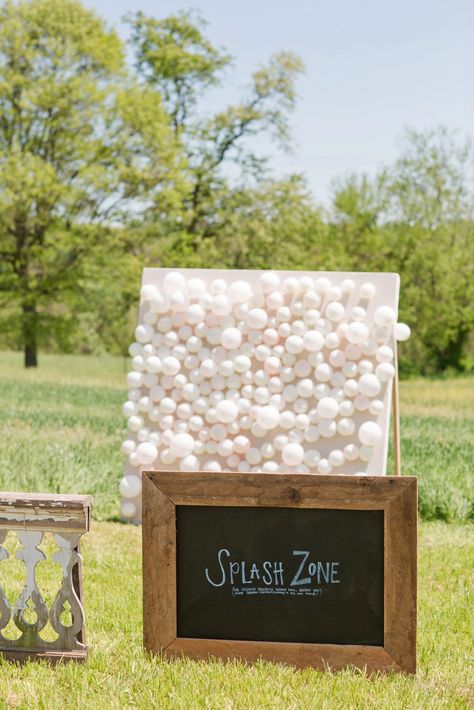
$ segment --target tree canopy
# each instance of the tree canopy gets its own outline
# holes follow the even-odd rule
[[[318,206],[302,175],[275,176],[259,146],[258,136],[270,136],[279,150],[291,149],[291,114],[297,99],[297,81],[305,67],[294,52],[280,51],[254,71],[244,92],[230,105],[210,114],[205,100],[209,91],[216,91],[232,69],[232,57],[208,39],[206,22],[195,12],[179,12],[161,19],[137,13],[129,15],[131,62],[121,37],[78,0],[5,0],[0,5],[0,260],[1,347],[23,347],[26,366],[36,365],[38,347],[94,353],[103,349],[125,353],[134,324],[141,268],[147,265],[200,267],[399,271],[402,278],[400,316],[413,326],[414,337],[404,348],[403,371],[430,373],[472,367],[473,282],[472,263],[473,238],[472,145],[442,127],[423,132],[406,130],[396,160],[373,176],[349,173],[334,182],[329,206]]]

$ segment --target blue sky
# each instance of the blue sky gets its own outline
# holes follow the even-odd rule
[[[193,2],[164,0],[85,0],[125,35],[126,29],[119,19],[128,12],[140,10],[161,18],[180,9],[198,8],[209,23],[208,33],[213,43],[227,48],[235,59],[234,68],[223,87],[209,99],[209,108],[217,108],[236,99],[254,68],[279,49],[292,49],[301,56],[307,67],[306,75],[298,82],[299,102],[292,119],[293,135],[296,145],[293,155],[280,154],[272,144],[262,141],[262,151],[273,156],[274,169],[280,174],[299,172],[305,173],[317,198],[326,201],[331,180],[338,175],[354,171],[373,172],[396,157],[398,141],[405,126],[426,129],[442,124],[459,131],[461,136],[474,135],[474,2],[470,0],[322,0],[197,0]]]

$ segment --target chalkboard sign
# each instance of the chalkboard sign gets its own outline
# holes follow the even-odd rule
[[[177,506],[177,632],[182,637],[313,643],[345,643],[383,646],[383,511],[330,510],[281,508]]]
[[[143,497],[144,603],[144,643],[147,650],[203,658],[214,656],[252,660],[259,657],[308,666],[340,668],[349,665],[376,669],[415,672],[416,586],[416,479],[410,478],[214,473],[145,472]]]

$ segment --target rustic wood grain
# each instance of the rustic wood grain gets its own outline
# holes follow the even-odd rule
[[[197,660],[208,660],[214,657],[226,660],[239,659],[251,662],[261,659],[278,663],[291,664],[298,668],[308,667],[339,670],[352,666],[363,668],[369,671],[402,672],[401,668],[391,656],[381,647],[369,646],[326,644],[263,642],[232,640],[196,639],[178,638],[164,650],[164,655],[171,657],[187,656]]]
[[[147,650],[172,656],[183,655],[201,659],[213,656],[226,659],[239,658],[251,661],[261,658],[302,667],[308,666],[339,669],[351,665],[373,671],[414,673],[416,668],[416,563],[417,483],[414,477],[379,477],[327,476],[308,474],[193,473],[148,471],[143,473],[144,646]],[[372,510],[384,510],[384,647],[319,644],[311,644],[176,638],[176,505],[239,506]]]
[[[142,500],[143,514],[142,539],[143,557],[143,603],[144,625],[144,645],[147,650],[158,652],[167,646],[176,638],[177,630],[176,597],[176,521],[175,506],[150,480],[147,475],[143,474]]]
[[[404,487],[397,498],[390,502],[385,510],[384,517],[385,538],[384,543],[384,586],[385,590],[384,611],[384,646],[403,668],[412,673],[416,673],[416,632],[417,610],[417,478],[406,479],[410,481],[409,488]]]
[[[245,473],[223,472],[219,473],[199,472],[192,473],[152,471],[148,471],[143,473],[176,505],[264,506],[279,507],[344,509],[380,509],[393,498],[398,496],[400,491],[396,486],[409,486],[409,479],[405,477],[329,475],[286,473],[273,474],[267,473]]]

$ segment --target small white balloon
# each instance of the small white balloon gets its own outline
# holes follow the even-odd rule
[[[381,414],[384,410],[384,405],[382,401],[380,400],[375,399],[370,402],[369,407],[369,412],[373,415],[377,416]]]
[[[387,327],[392,326],[396,323],[396,316],[394,311],[391,307],[387,306],[381,306],[375,310],[374,316],[374,320],[377,326],[383,327]]]
[[[289,410],[284,410],[286,411],[281,412],[280,419],[280,425],[283,429],[288,430],[294,428],[296,423],[296,418],[295,413]]]
[[[140,463],[144,465],[148,465],[154,462],[158,456],[158,450],[156,446],[149,442],[143,442],[138,445],[136,449],[136,454]]]
[[[221,465],[218,461],[214,460],[210,460],[205,463],[203,467],[203,471],[208,472],[220,472],[222,469]]]
[[[229,350],[235,350],[241,345],[242,341],[242,337],[241,333],[237,328],[233,327],[223,329],[221,336],[221,343],[223,347]]]
[[[359,456],[359,447],[352,443],[345,446],[343,451],[345,459],[348,461],[355,461]]]
[[[321,418],[326,419],[334,419],[338,414],[339,410],[339,406],[338,402],[334,399],[330,397],[323,397],[318,403],[317,408],[317,412]]]
[[[375,373],[379,380],[383,382],[389,381],[394,378],[395,374],[395,369],[393,365],[389,362],[385,362],[378,365],[375,370]]]
[[[285,348],[289,353],[293,354],[297,354],[302,351],[304,346],[304,342],[302,337],[298,335],[290,335],[285,342]]]
[[[344,306],[341,302],[337,301],[333,301],[328,304],[325,312],[326,316],[329,320],[333,322],[337,322],[341,321],[345,314],[345,310]]]
[[[374,397],[378,395],[381,389],[380,378],[375,374],[368,373],[361,376],[359,380],[358,387],[361,394],[370,397]]]
[[[234,401],[227,400],[223,400],[217,404],[216,409],[216,415],[219,421],[224,423],[228,423],[233,422],[236,418],[238,414],[238,408]]]
[[[191,454],[193,450],[194,445],[194,441],[193,437],[189,434],[185,433],[179,433],[174,435],[170,443],[170,450],[176,457],[181,458],[185,457]]]
[[[131,440],[133,439],[130,439],[126,440],[122,443],[121,450],[124,455],[128,456],[133,452],[135,451],[136,446],[135,441]]]
[[[389,346],[383,345],[378,347],[375,353],[375,357],[378,363],[389,363],[393,362],[394,356],[393,350]]]
[[[372,446],[378,442],[382,436],[382,432],[380,426],[374,422],[368,421],[365,422],[359,427],[358,436],[361,443],[367,445]]]
[[[121,514],[123,518],[129,519],[135,517],[137,513],[137,508],[136,504],[129,500],[124,500],[121,505]]]
[[[282,458],[285,464],[289,466],[295,466],[302,463],[304,458],[304,451],[303,447],[299,444],[295,443],[289,443],[285,445],[282,451]]]
[[[343,451],[337,449],[333,449],[329,454],[328,458],[329,462],[332,466],[337,467],[342,466],[345,460]]]
[[[265,310],[258,308],[254,308],[249,311],[247,320],[249,327],[256,330],[260,330],[264,328],[267,324],[268,320],[268,316]]]
[[[346,337],[349,343],[356,344],[360,344],[368,338],[369,332],[367,326],[363,322],[356,321],[349,324],[346,333]]]
[[[364,411],[368,410],[368,409],[370,402],[369,398],[367,396],[360,394],[358,394],[354,399],[354,406],[357,411]]]
[[[325,294],[329,293],[331,287],[331,283],[329,279],[325,277],[320,277],[316,279],[315,283],[315,287],[316,291],[320,293]]]
[[[178,272],[170,272],[165,275],[163,282],[163,287],[166,293],[170,294],[185,290],[186,282],[184,276]]]
[[[347,278],[342,281],[341,286],[341,290],[343,294],[351,294],[355,287],[355,282],[351,279]]]
[[[154,332],[153,326],[146,324],[141,324],[136,327],[135,332],[135,337],[138,342],[143,344],[151,342]]]
[[[143,417],[142,417],[138,415],[132,415],[128,420],[128,430],[136,432],[143,427],[144,423]]]
[[[126,475],[121,479],[119,486],[120,494],[125,498],[135,498],[140,495],[142,487],[141,481],[139,476],[135,475]]]
[[[347,418],[341,418],[337,424],[337,428],[338,432],[342,436],[350,436],[354,433],[355,429],[355,424],[351,419]]]
[[[395,339],[400,342],[408,340],[411,334],[411,328],[406,324],[401,322],[395,324],[393,330]]]
[[[275,407],[267,405],[260,408],[257,414],[257,422],[260,427],[265,430],[270,430],[275,428],[279,425],[280,419],[280,412]]]
[[[230,284],[227,292],[229,298],[231,302],[237,304],[241,304],[246,302],[250,300],[252,296],[252,290],[250,285],[246,282],[241,280],[237,280]]]
[[[163,371],[165,375],[176,375],[180,371],[181,367],[180,361],[176,357],[172,356],[168,356],[163,359],[162,364]]]
[[[362,321],[366,318],[367,314],[366,309],[360,306],[354,306],[351,312],[351,316],[354,321]]]
[[[316,352],[321,350],[325,344],[325,340],[323,334],[316,330],[308,330],[303,336],[303,347],[309,352]]]
[[[330,381],[331,377],[333,373],[331,366],[326,363],[322,363],[316,367],[315,371],[316,379],[320,382],[324,383]]]
[[[317,469],[318,473],[325,475],[330,474],[332,470],[332,465],[327,458],[321,458],[318,463],[317,465]]]
[[[318,426],[319,434],[324,438],[330,438],[336,435],[337,431],[337,426],[335,421],[328,419],[322,419]]]
[[[375,294],[375,286],[371,283],[370,282],[366,282],[361,285],[360,292],[360,297],[363,299],[371,299]]]

